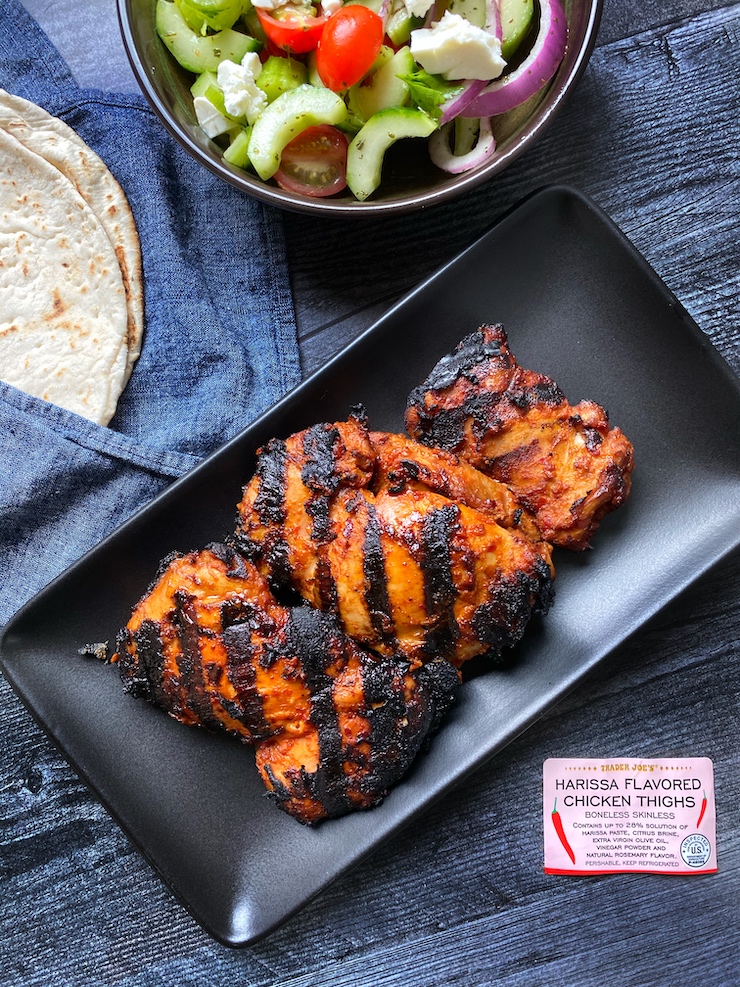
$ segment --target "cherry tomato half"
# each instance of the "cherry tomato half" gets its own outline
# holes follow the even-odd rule
[[[316,53],[316,68],[321,79],[327,87],[336,92],[344,90],[359,81],[371,67],[382,45],[384,30],[382,19],[372,10],[360,4],[354,4],[343,7],[329,17],[319,40]]]
[[[305,53],[315,49],[328,19],[325,15],[313,16],[307,6],[305,13],[298,8],[281,13],[277,16],[259,8],[255,8],[260,23],[269,41],[280,49],[297,54]]]
[[[346,169],[348,142],[344,134],[332,126],[323,124],[307,128],[284,148],[281,158],[281,167],[274,176],[278,184],[286,190],[314,197],[322,197],[335,194],[346,187]]]

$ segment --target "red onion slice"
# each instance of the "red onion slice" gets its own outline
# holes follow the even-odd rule
[[[487,84],[485,80],[466,81],[465,87],[461,93],[441,106],[442,112],[440,122],[441,126],[460,115],[465,108],[483,91]],[[487,0],[485,29],[501,42],[503,34],[499,0]]]
[[[540,23],[538,35],[528,56],[515,71],[492,82],[476,97],[469,101],[458,114],[468,117],[490,117],[506,112],[524,102],[540,90],[555,74],[564,56],[567,44],[567,20],[560,0],[539,0],[540,12]]]
[[[463,113],[470,103],[478,97],[488,84],[486,80],[475,80],[465,83],[463,90],[453,98],[447,101],[441,105],[441,113],[440,124],[441,126],[445,124]]]
[[[485,29],[501,42],[503,38],[503,31],[500,7],[500,0],[488,0],[486,7],[486,18]]]
[[[472,150],[463,155],[456,155],[451,152],[449,141],[449,125],[434,132],[429,140],[429,151],[432,162],[439,168],[449,174],[459,174],[473,169],[484,163],[496,150],[496,143],[492,132],[490,118],[481,118],[478,139]]]
[[[440,19],[441,15],[439,8],[440,4],[439,0],[434,0],[425,17],[423,26],[428,29],[432,27],[434,23]]]

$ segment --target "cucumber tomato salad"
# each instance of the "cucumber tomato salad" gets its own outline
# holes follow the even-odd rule
[[[334,195],[347,188],[358,201],[366,200],[381,185],[384,154],[397,140],[427,138],[431,161],[444,172],[459,174],[482,165],[496,150],[491,120],[529,100],[554,76],[567,46],[567,24],[560,0],[306,0],[156,0],[156,30],[177,63],[195,76],[191,89],[196,117],[203,131],[221,146],[224,160],[294,193],[317,197]]]

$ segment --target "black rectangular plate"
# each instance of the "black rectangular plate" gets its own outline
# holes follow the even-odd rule
[[[337,358],[107,539],[28,604],[8,625],[2,644],[2,665],[11,684],[69,761],[197,921],[214,937],[227,945],[244,946],[272,930],[429,804],[524,730],[660,608],[740,542],[740,391],[738,380],[666,287],[612,223],[586,197],[567,187],[550,187],[528,198],[473,245],[411,293]],[[351,405],[364,402],[372,429],[401,430],[407,394],[462,337],[484,322],[503,322],[518,362],[555,378],[573,404],[586,397],[600,402],[636,446],[633,495],[627,505],[603,523],[591,552],[575,555],[556,551],[556,601],[549,615],[529,629],[510,668],[477,675],[460,688],[460,700],[431,747],[381,807],[307,830],[265,800],[250,751],[232,739],[185,728],[151,706],[123,694],[114,668],[79,657],[78,648],[88,642],[112,641],[167,553],[200,547],[233,531],[236,503],[253,467],[255,449],[270,437],[346,416]]]

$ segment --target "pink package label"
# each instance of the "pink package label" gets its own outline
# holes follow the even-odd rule
[[[554,758],[545,760],[543,770],[543,812],[545,873],[554,874],[587,874],[621,872],[639,872],[669,874],[705,874],[717,871],[716,834],[713,764],[709,758],[639,760],[629,759]]]

